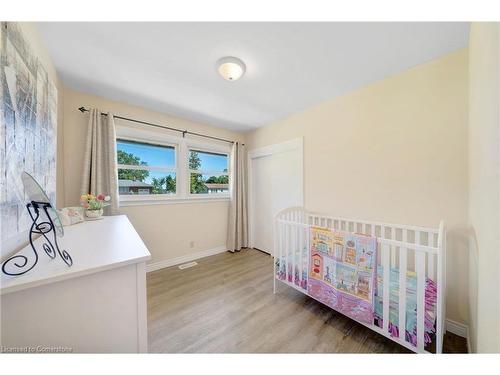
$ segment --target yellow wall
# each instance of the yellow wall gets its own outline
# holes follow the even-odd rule
[[[447,317],[462,323],[468,322],[467,291],[467,173],[468,51],[464,49],[339,97],[335,98],[278,122],[247,134],[248,150],[298,137],[304,137],[304,188],[305,206],[308,210],[340,216],[398,223],[437,227],[441,218],[448,225],[448,260]]]
[[[470,292],[470,305],[471,311],[470,328],[472,349],[481,352],[500,352],[500,210],[500,176],[499,172],[500,158],[500,29],[499,23],[473,23],[470,30],[469,67],[470,90],[469,141],[469,217],[471,229]]]
[[[152,254],[152,262],[162,261],[173,258],[225,246],[228,211],[228,201],[222,201],[205,203],[184,203],[164,205],[152,205],[121,207],[120,212],[127,215]],[[171,126],[220,137],[228,139],[243,140],[243,136],[234,132],[197,123],[106,99],[99,97],[65,89],[64,94],[64,166],[65,206],[79,205],[84,142],[87,129],[88,114],[83,114],[77,109],[81,106],[98,108],[105,112],[110,111],[118,115]],[[131,127],[131,122],[126,122],[116,119],[116,125],[123,124]],[[190,241],[194,241],[194,247],[190,247]],[[154,128],[147,129],[155,132]]]

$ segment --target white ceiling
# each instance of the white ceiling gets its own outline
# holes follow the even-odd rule
[[[107,23],[38,23],[40,30],[62,80],[67,87],[190,119],[243,132],[267,124],[326,100],[466,46],[468,42],[469,23]],[[215,61],[224,56],[237,56],[247,64],[246,76],[235,82],[224,81],[216,72]]]

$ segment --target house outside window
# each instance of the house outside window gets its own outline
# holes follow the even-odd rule
[[[190,190],[190,194],[214,194],[229,193],[229,183],[228,164],[229,158],[228,154],[217,153],[197,150],[198,149],[189,149],[189,156]]]

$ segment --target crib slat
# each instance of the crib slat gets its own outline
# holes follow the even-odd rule
[[[292,226],[292,244],[293,242],[292,251],[293,251],[292,256],[292,283],[295,283],[295,273],[297,261],[296,257],[297,255],[298,250],[298,246],[297,231],[298,227],[296,223],[295,222]]]
[[[288,275],[289,255],[289,251],[290,245],[289,247],[288,230],[288,224],[284,223],[284,229],[283,227],[284,233],[284,251],[285,257],[284,261],[285,271],[285,281],[288,282]]]
[[[273,247],[271,256],[276,257],[278,253],[278,246],[277,242],[279,230],[278,232],[278,222],[276,221],[274,221],[273,226]]]
[[[282,229],[282,243],[283,267],[283,271],[286,276],[287,270],[286,272],[287,259],[287,255],[286,251],[287,247],[286,242],[286,225],[283,221],[281,231]],[[286,281],[286,277],[284,280]]]
[[[444,329],[445,329],[444,321],[446,314],[446,309],[444,295],[444,291],[446,287],[446,249],[447,245],[446,236],[446,231],[443,223],[441,220],[439,228],[439,233],[437,241],[438,250],[437,259],[437,321],[436,334],[437,338],[436,343],[436,353],[442,353]]]
[[[303,268],[302,272],[306,269],[306,273],[304,279],[307,280],[309,271],[308,266],[309,268],[309,254],[310,250],[309,243],[309,227],[304,227],[303,230],[303,246],[302,248],[304,253],[303,254]]]
[[[399,262],[399,309],[398,313],[399,321],[398,327],[399,331],[399,339],[405,341],[407,336],[405,335],[406,329],[406,279],[407,269],[407,249],[403,247],[400,247]]]
[[[433,280],[435,281],[435,255],[431,254],[428,254],[428,277]],[[434,238],[434,234],[429,232],[428,235],[428,246],[430,246],[434,247],[435,245]]]
[[[279,225],[280,236],[279,241],[280,241],[279,245],[280,251],[280,272],[285,269],[283,268],[284,262],[284,226],[282,222],[280,222]]]
[[[390,246],[382,244],[381,248],[382,254],[381,253],[382,258],[383,274],[383,331],[387,333],[389,325],[389,306],[390,284],[389,280],[390,276]]]
[[[298,225],[298,245],[299,249],[298,253],[299,259],[299,268],[298,272],[299,278],[299,284],[300,288],[302,286],[303,274],[303,234],[304,228],[301,224],[299,227]]]
[[[290,267],[288,271],[289,273],[289,277],[292,281],[293,284],[293,271],[294,255],[293,226],[292,224],[288,224],[288,231],[289,245],[288,249],[289,263]]]
[[[425,253],[420,251],[416,251],[417,285],[417,347],[420,351],[424,351],[424,338],[425,332],[424,328],[425,318]]]
[[[392,247],[391,245],[391,267],[395,268],[396,266],[396,247]],[[396,228],[392,227],[390,229],[390,237],[393,241],[395,238],[395,229]]]
[[[300,232],[301,228],[298,223],[298,220],[295,225],[295,237],[296,245],[295,243],[296,248],[295,261],[295,265],[297,268],[297,281],[300,286],[300,274],[299,270],[300,264],[300,257],[301,253],[300,244]]]

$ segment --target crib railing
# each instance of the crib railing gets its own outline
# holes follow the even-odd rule
[[[275,263],[275,292],[277,278],[305,294],[309,267],[309,238],[311,226],[329,228],[334,230],[371,235],[377,238],[378,248],[377,266],[383,266],[382,328],[374,324],[366,326],[416,352],[425,352],[425,304],[426,278],[430,279],[437,284],[435,353],[442,353],[445,309],[444,302],[446,255],[445,257],[446,241],[444,224],[442,221],[437,229],[406,225],[393,224],[329,216],[309,213],[298,207],[292,207],[281,212],[275,217],[274,228],[274,255],[279,261]],[[399,270],[399,282],[398,327],[406,327],[406,300],[407,296],[406,281],[407,270],[415,272],[417,283],[417,318],[416,347],[405,339],[405,329],[400,329],[399,337],[393,337],[389,331],[389,307],[390,291],[389,284],[391,267]],[[278,272],[283,277],[276,277]]]

